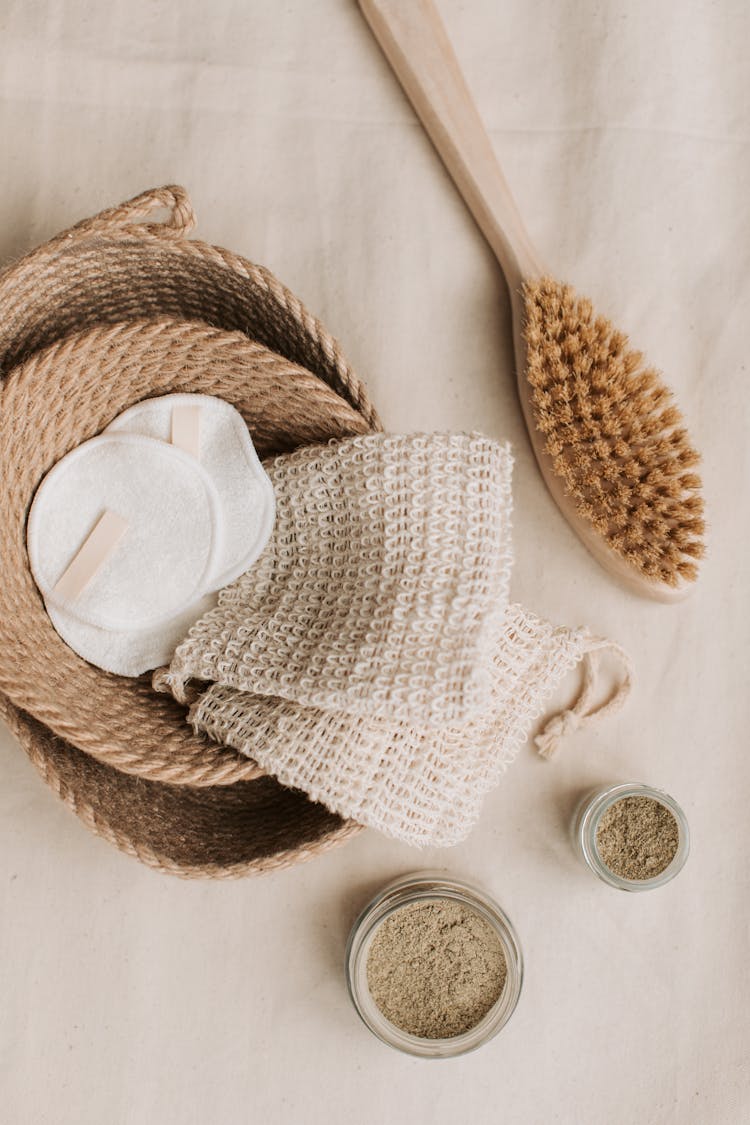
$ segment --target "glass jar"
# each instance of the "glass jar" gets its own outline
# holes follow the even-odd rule
[[[365,907],[352,928],[346,948],[346,973],[349,992],[357,1012],[370,1031],[387,1044],[409,1054],[427,1058],[455,1057],[475,1049],[496,1035],[512,1015],[520,995],[523,973],[522,953],[514,929],[502,909],[483,891],[462,881],[440,873],[418,872],[400,878],[389,884]],[[367,962],[371,944],[381,924],[396,911],[416,903],[439,902],[448,900],[472,909],[492,927],[500,942],[505,957],[507,974],[503,990],[494,1004],[475,1026],[459,1035],[441,1039],[423,1038],[402,1030],[385,1017],[370,994],[367,979]]]
[[[589,869],[608,885],[624,891],[636,892],[654,889],[668,883],[680,872],[688,857],[690,844],[689,829],[684,812],[671,796],[660,790],[641,783],[621,783],[600,788],[586,796],[579,805],[574,817],[573,826],[574,845]],[[666,868],[650,879],[636,880],[625,878],[612,871],[603,861],[597,847],[597,831],[602,817],[615,803],[627,797],[645,797],[657,801],[669,811],[675,819],[678,830],[678,845],[674,856]]]

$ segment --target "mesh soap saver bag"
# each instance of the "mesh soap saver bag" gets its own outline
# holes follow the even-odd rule
[[[536,743],[547,757],[566,733],[589,719],[620,707],[629,688],[629,664],[621,648],[584,630],[556,627],[507,600],[510,565],[510,449],[477,435],[369,435],[284,455],[265,464],[277,495],[277,527],[259,564],[221,594],[218,607],[200,620],[178,648],[169,669],[156,674],[155,686],[192,705],[188,716],[193,729],[252,758],[282,784],[304,792],[333,811],[415,846],[449,846],[463,839],[479,816],[482,799],[517,753],[548,698],[565,673],[584,660],[585,686],[575,706],[550,721]],[[625,664],[624,677],[609,702],[592,710],[597,653],[614,648]]]
[[[349,713],[307,708],[277,698],[258,696],[214,683],[196,699],[188,715],[194,729],[249,756],[284,785],[300,790],[337,813],[413,846],[452,846],[465,838],[480,815],[482,801],[514,759],[551,694],[568,671],[584,661],[585,685],[574,707],[552,718],[535,740],[540,753],[549,758],[563,737],[584,723],[618,709],[627,691],[628,673],[611,699],[598,709],[590,710],[599,652],[610,648],[627,660],[618,646],[590,635],[587,630],[555,626],[514,603],[506,612],[492,661],[492,693],[485,713],[462,726],[428,730],[409,723],[367,719]]]

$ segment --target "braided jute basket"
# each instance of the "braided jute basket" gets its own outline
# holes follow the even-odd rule
[[[30,573],[25,545],[25,524],[31,500],[42,477],[66,452],[99,432],[123,410],[141,399],[176,392],[214,394],[230,402],[242,413],[261,457],[317,442],[381,428],[376,413],[333,338],[269,272],[225,250],[186,238],[195,222],[188,196],[179,186],[152,190],[67,230],[0,273],[0,466],[3,475],[0,502],[0,712],[46,781],[93,831],[153,867],[183,876],[229,877],[291,865],[337,844],[359,830],[298,793],[283,788],[247,759],[191,733],[182,707],[152,690],[149,676],[134,680],[102,672],[74,655],[53,629]],[[168,209],[165,222],[142,222],[160,207]]]

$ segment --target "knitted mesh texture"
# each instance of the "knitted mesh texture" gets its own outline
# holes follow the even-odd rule
[[[509,447],[478,435],[440,434],[403,436],[372,434],[296,451],[264,463],[276,495],[277,517],[273,535],[264,553],[252,569],[220,594],[218,607],[199,620],[176,651],[167,675],[159,677],[180,701],[187,701],[190,680],[215,682],[238,691],[284,699],[306,707],[434,729],[464,723],[486,711],[492,690],[491,661],[507,604],[511,564],[511,456]]]
[[[283,699],[258,696],[213,683],[191,708],[189,719],[194,729],[251,757],[286,786],[300,790],[337,813],[413,846],[452,846],[465,838],[479,817],[483,799],[512,761],[561,678],[581,660],[591,643],[587,631],[557,627],[516,605],[509,606],[497,634],[489,664],[491,691],[484,713],[463,725],[431,730],[405,722],[369,719],[353,714],[304,707]]]

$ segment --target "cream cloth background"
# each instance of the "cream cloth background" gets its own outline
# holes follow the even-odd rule
[[[184,182],[193,192],[202,235],[268,265],[338,334],[392,429],[476,428],[516,444],[514,598],[546,616],[617,638],[633,655],[639,679],[627,708],[604,727],[576,735],[552,764],[527,749],[488,802],[470,840],[452,852],[419,855],[369,832],[308,866],[236,884],[187,884],[154,874],[95,839],[55,800],[7,734],[0,734],[0,1088],[4,1119],[13,1125],[168,1125],[452,1123],[539,1125],[740,1125],[750,1119],[750,1004],[747,638],[750,628],[747,576],[750,401],[745,334],[750,290],[748,7],[742,0],[438,0],[535,241],[549,264],[591,296],[669,375],[704,452],[712,548],[699,590],[680,608],[638,602],[612,585],[559,518],[533,467],[512,385],[508,315],[502,279],[351,0],[123,2],[5,0],[0,13],[0,255],[18,254],[72,222],[155,183]],[[398,1056],[360,1026],[346,995],[341,966],[345,936],[356,911],[388,878],[432,861],[487,886],[506,908],[520,933],[528,968],[520,1006],[500,1038],[471,1057],[437,1066]],[[685,807],[694,835],[693,855],[679,880],[659,893],[628,897],[595,882],[573,858],[564,829],[576,793],[590,785],[626,777],[666,786]]]

